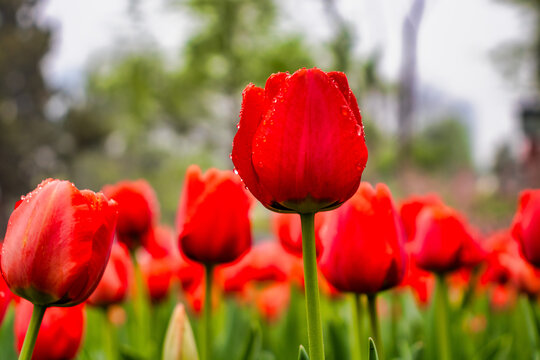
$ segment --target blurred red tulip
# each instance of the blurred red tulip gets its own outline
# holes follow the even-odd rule
[[[272,220],[272,227],[275,235],[276,235],[284,249],[297,256],[302,257],[302,234],[300,217],[296,214],[273,213]],[[317,213],[315,216],[315,231],[316,253],[318,258],[322,253],[322,242],[320,233],[324,221],[325,213]]]
[[[173,230],[164,226],[159,226],[154,229],[154,236],[150,247],[140,248],[137,253],[137,259],[151,299],[154,302],[159,302],[167,297],[169,290],[178,271],[180,260],[180,254],[174,236]]]
[[[148,236],[152,235],[151,231],[159,216],[159,204],[155,193],[152,187],[146,180],[141,179],[134,181],[123,180],[113,185],[107,185],[103,187],[104,194],[110,199],[114,199],[118,204],[119,213],[116,232],[118,241],[127,245],[129,249],[133,249],[140,244],[145,244]]]
[[[250,251],[235,263],[218,268],[216,276],[222,284],[223,288],[225,292],[240,292],[249,282],[287,282],[292,272],[292,267],[295,260],[293,256],[286,252],[278,242],[274,241],[264,241],[253,246]]]
[[[399,211],[406,233],[407,237],[407,241],[411,241],[414,239],[416,232],[416,223],[418,215],[423,208],[427,206],[434,205],[442,205],[442,201],[437,194],[426,194],[428,195],[421,196],[413,195],[402,201],[399,206]]]
[[[484,258],[484,254],[476,239],[476,234],[471,230],[463,217],[454,210],[444,205],[436,205],[432,206],[426,206],[418,215],[416,227],[416,234],[413,242],[414,246],[413,255],[417,265],[424,270],[440,273],[444,273],[452,271],[464,266],[471,266],[475,265]]]
[[[480,279],[482,285],[486,285],[489,283],[494,283],[503,285],[509,283],[512,279],[512,271],[508,266],[511,262],[508,261],[508,257],[513,258],[519,256],[519,249],[518,245],[511,236],[510,231],[500,231],[493,234],[486,239],[485,246],[488,253],[486,261],[486,268]]]
[[[85,325],[85,313],[84,305],[70,307],[54,307],[48,308],[42,321],[32,357],[33,360],[65,360],[75,358],[82,341]],[[15,322],[14,327],[16,348],[20,353],[23,343],[32,313],[33,308],[32,304],[22,299],[15,307]]]
[[[406,257],[404,249],[403,229],[396,210],[393,204],[390,192],[386,185],[378,184],[375,190],[370,184],[363,182],[354,196],[338,210],[328,215],[326,225],[324,241],[324,250],[319,263],[321,270],[329,282],[339,290],[348,292],[372,294],[397,285],[401,282],[405,271],[406,263]]]
[[[86,300],[96,287],[105,269],[111,249],[117,215],[117,207],[115,201],[108,201],[103,194],[85,190],[79,191],[71,182],[49,179],[44,181],[32,192],[18,202],[10,218],[2,250],[1,268],[3,276],[12,292],[38,305],[51,306],[73,306]]]
[[[540,189],[536,189],[534,190],[525,190],[520,195],[518,208],[512,226],[512,234],[518,241],[521,247],[522,252],[526,260],[533,265],[540,268]]]
[[[278,283],[271,284],[258,291],[256,295],[256,305],[263,317],[269,322],[274,322],[282,315],[289,305],[291,292],[290,284],[286,282],[276,282]]]
[[[401,285],[406,287],[410,287],[419,305],[423,307],[428,305],[435,287],[435,276],[431,273],[420,268],[416,265],[412,251],[412,243],[408,242],[405,247],[407,255],[407,269]]]
[[[259,88],[251,84],[245,87],[238,131],[233,142],[232,159],[237,171],[253,195],[267,208],[280,212],[313,213],[336,208],[353,195],[358,187],[368,157],[360,114],[355,96],[350,89],[345,74],[338,72],[326,73],[316,68],[298,70],[294,74],[280,73],[271,75],[266,82],[265,89]]]
[[[185,182],[179,206],[177,218],[177,227],[179,231],[179,242],[181,250],[188,258],[201,263],[214,264],[232,262],[248,251],[251,246],[251,227],[249,213],[252,201],[240,180],[232,171],[220,171],[216,169],[210,169],[203,176],[198,166],[192,165],[187,169]]]
[[[133,265],[127,247],[122,243],[115,242],[113,245],[110,258],[102,278],[97,287],[87,301],[91,305],[104,307],[123,302],[129,295],[130,288],[133,281]]]

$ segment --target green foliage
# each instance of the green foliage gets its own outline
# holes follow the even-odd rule
[[[462,167],[469,167],[471,163],[470,147],[468,134],[466,129],[457,119],[447,119],[428,126],[411,140],[411,159],[414,164],[422,169],[430,171],[446,171],[451,172]]]

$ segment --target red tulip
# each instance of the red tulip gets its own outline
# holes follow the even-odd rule
[[[142,243],[145,244],[148,236],[152,235],[152,230],[159,217],[159,204],[155,192],[148,182],[141,179],[136,181],[121,181],[113,185],[107,185],[103,187],[104,194],[110,199],[114,199],[118,204],[118,222],[116,231],[118,241],[125,243],[130,250]]]
[[[71,182],[49,179],[44,181],[32,192],[18,202],[10,218],[2,250],[1,268],[3,276],[12,292],[38,305],[47,306],[73,306],[86,300],[96,287],[105,269],[111,249],[117,215],[117,207],[115,201],[108,201],[103,194],[85,190],[79,191]]]
[[[274,233],[275,233],[284,249],[296,256],[302,257],[302,234],[300,217],[296,214],[292,214],[274,213],[272,219],[272,225]],[[315,217],[315,233],[316,253],[318,258],[322,252],[322,242],[320,233],[324,222],[324,213],[317,213]]]
[[[429,303],[435,287],[435,278],[433,274],[418,267],[414,260],[414,257],[412,253],[412,243],[408,242],[405,247],[407,255],[407,269],[401,284],[403,286],[408,286],[413,292],[420,306],[427,306]]]
[[[62,307],[52,307],[47,310],[42,321],[32,357],[33,360],[63,360],[75,358],[82,341],[85,325],[85,316],[84,305],[80,305],[66,308]],[[16,348],[20,353],[31,316],[33,307],[31,303],[22,300],[16,305],[15,312],[15,322],[14,327]]]
[[[88,300],[88,303],[95,306],[107,306],[123,302],[128,297],[133,278],[133,265],[127,247],[122,243],[115,242],[113,245],[110,258],[102,278],[97,287]]]
[[[466,222],[465,219],[454,210],[444,205],[426,206],[418,216],[416,227],[416,234],[413,241],[414,245],[413,255],[418,266],[425,270],[440,273],[450,272],[464,266],[474,265],[483,258],[483,254],[475,238],[475,235]]]
[[[4,280],[0,275],[0,326],[10,303],[12,298],[12,294]]]
[[[427,206],[434,205],[441,205],[443,204],[440,198],[435,194],[428,194],[423,196],[418,196],[414,195],[409,197],[401,202],[399,206],[399,211],[407,236],[407,241],[411,241],[414,239],[416,231],[416,222],[418,215],[423,208]]]
[[[181,260],[179,251],[174,236],[172,229],[163,226],[155,227],[151,247],[140,248],[137,253],[137,259],[151,299],[153,302],[158,302],[166,298],[173,281],[178,271],[178,266]]]
[[[253,195],[267,208],[280,212],[312,213],[336,208],[353,195],[358,187],[367,159],[367,153],[360,113],[355,97],[349,87],[345,74],[338,72],[325,72],[315,68],[298,70],[294,74],[280,73],[269,76],[264,89],[249,84],[244,91],[238,131],[233,141],[232,159],[237,171]]]
[[[535,267],[540,267],[540,189],[534,190],[525,190],[520,194],[518,210],[515,216],[512,228],[512,234],[518,241],[525,259]]]
[[[372,294],[397,285],[403,277],[406,264],[406,259],[404,249],[403,229],[392,200],[390,192],[386,185],[378,184],[375,190],[370,184],[364,182],[360,186],[359,190],[350,200],[334,213],[329,214],[327,221],[327,236],[324,240],[324,250],[319,264],[322,271],[329,282],[339,290],[348,292]]]
[[[216,169],[210,169],[203,176],[198,166],[192,165],[187,170],[185,183],[180,202],[177,218],[177,226],[179,230],[179,242],[182,252],[189,258],[197,262],[213,264],[232,262],[248,251],[251,246],[251,228],[249,215],[251,200],[239,178],[231,171],[220,171]]]
[[[260,312],[268,322],[277,321],[287,308],[290,302],[291,288],[289,283],[284,282],[280,283],[279,282],[267,286],[257,292],[255,302]]]
[[[275,241],[265,241],[255,245],[251,250],[235,263],[220,268],[216,277],[222,282],[223,289],[227,292],[237,292],[242,291],[247,284],[251,282],[285,282],[289,279],[295,259],[289,253],[285,252],[281,245]]]

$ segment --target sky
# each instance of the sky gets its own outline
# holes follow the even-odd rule
[[[426,0],[426,6],[419,32],[418,49],[418,72],[420,87],[442,92],[449,100],[468,104],[471,110],[471,123],[474,161],[482,169],[491,165],[495,148],[504,141],[510,141],[518,147],[520,138],[517,111],[519,100],[527,93],[527,89],[518,88],[503,78],[492,60],[494,51],[500,46],[510,42],[524,42],[528,36],[527,16],[519,9],[494,0]],[[43,21],[56,29],[53,50],[44,65],[45,76],[52,85],[70,89],[80,87],[89,63],[110,52],[119,41],[132,40],[135,36],[129,18],[126,14],[127,0],[95,0],[86,2],[69,0],[48,0],[43,7]],[[411,0],[336,0],[340,12],[357,30],[357,53],[362,55],[377,50],[382,53],[381,73],[387,79],[394,82],[398,77],[400,65],[402,20],[410,6]],[[163,0],[140,1],[147,31],[161,48],[172,53],[178,52],[178,45],[188,38],[195,25],[184,13],[167,11]],[[328,40],[331,30],[324,12],[323,1],[309,0],[281,1],[284,30],[301,31],[313,42]]]

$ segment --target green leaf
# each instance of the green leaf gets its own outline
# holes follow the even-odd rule
[[[309,357],[305,349],[301,344],[299,348],[298,360],[309,360]]]
[[[247,344],[245,350],[244,354],[242,357],[243,360],[254,360],[258,358],[261,351],[262,345],[262,333],[259,324],[253,324],[250,331]]]
[[[379,360],[376,347],[374,342],[372,338],[370,336],[369,341],[369,347],[368,360]]]

